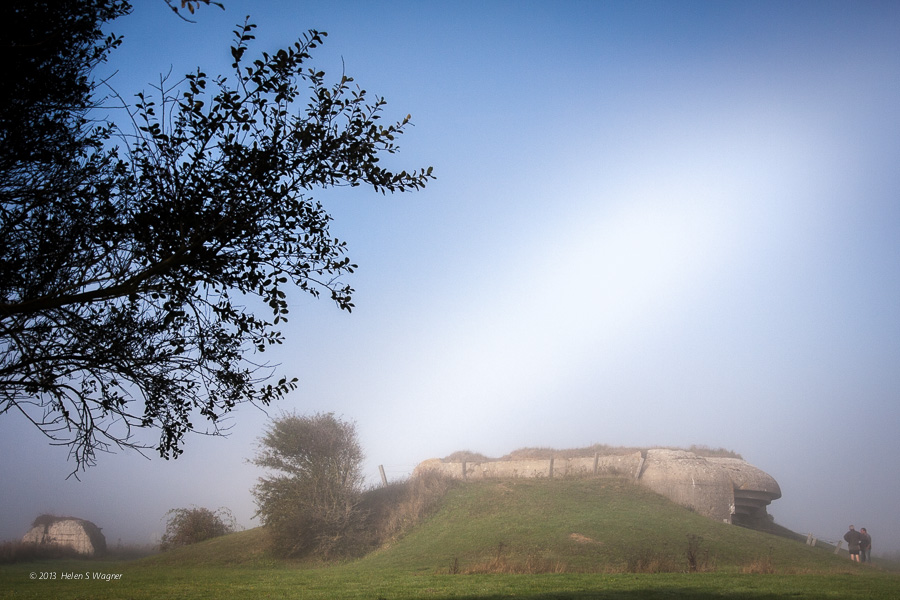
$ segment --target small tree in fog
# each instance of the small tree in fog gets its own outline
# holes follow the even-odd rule
[[[166,513],[169,517],[165,534],[161,537],[160,550],[165,551],[177,547],[192,544],[234,532],[237,524],[233,515],[227,508],[220,508],[215,511],[205,508],[192,507],[172,509]]]
[[[275,551],[282,556],[302,556],[313,551],[325,557],[341,554],[353,546],[358,535],[362,520],[358,507],[363,481],[361,470],[363,454],[357,438],[355,424],[341,420],[332,413],[310,416],[287,414],[273,421],[260,441],[260,448],[251,462],[274,472],[271,476],[261,477],[253,491],[258,507],[258,515],[269,530]]]

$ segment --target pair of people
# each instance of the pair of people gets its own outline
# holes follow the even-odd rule
[[[864,527],[859,531],[856,531],[853,525],[850,525],[848,531],[844,536],[844,540],[847,541],[851,560],[858,562],[870,562],[870,555],[872,538]]]

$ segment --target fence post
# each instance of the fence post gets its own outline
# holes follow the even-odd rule
[[[383,487],[387,487],[388,484],[385,472],[383,465],[378,466],[383,486]]]
[[[595,452],[593,466],[593,474],[595,477],[598,473],[599,457],[599,452]]]
[[[553,480],[554,470],[554,458],[551,456],[549,464],[549,478]]]

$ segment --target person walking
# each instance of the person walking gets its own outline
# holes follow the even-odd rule
[[[871,562],[871,554],[870,556],[872,539],[864,526],[860,531],[860,558],[861,562]]]
[[[848,544],[848,549],[851,561],[860,562],[860,543],[862,538],[860,532],[855,530],[854,526],[850,524],[848,532],[844,534],[844,539]]]

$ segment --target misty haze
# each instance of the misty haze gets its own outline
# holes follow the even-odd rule
[[[319,590],[319,580],[284,565],[313,564],[361,587],[346,596],[414,597],[432,587],[440,597],[507,593],[466,588],[482,576],[698,572],[739,577],[796,574],[797,595],[830,589],[847,573],[872,574],[854,594],[875,596],[893,587],[900,558],[900,402],[900,5],[892,3],[336,2],[152,1],[112,15],[93,44],[122,35],[87,72],[97,85],[88,101],[74,84],[54,85],[48,64],[87,65],[76,38],[36,60],[26,53],[29,36],[54,19],[47,7],[17,1],[3,12],[11,29],[0,146],[3,210],[0,216],[0,425],[3,579],[16,594],[77,593],[59,574],[95,570],[114,593],[140,593],[138,569],[221,568],[221,592],[241,598],[239,569],[275,565],[293,589]],[[24,587],[32,562],[12,557],[27,545],[66,545],[51,588]],[[387,580],[414,576],[474,575],[392,588]],[[861,527],[871,539],[871,564],[852,564],[859,545]],[[222,84],[243,100],[238,110],[213,98]],[[510,578],[513,593],[554,593]],[[289,93],[279,63],[299,72]],[[107,121],[119,128],[107,138],[89,131]],[[248,72],[267,53],[271,71]],[[571,580],[566,591],[601,589]]]

